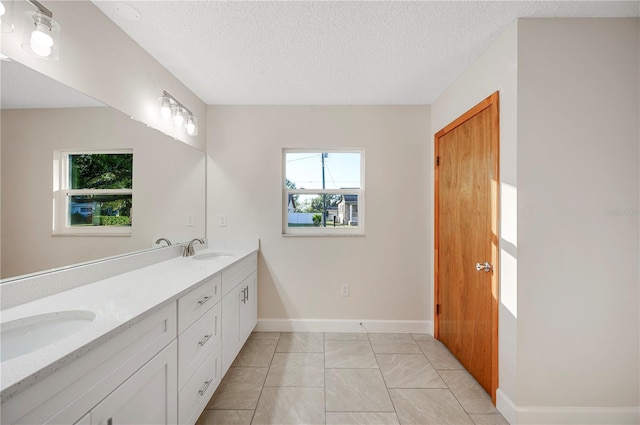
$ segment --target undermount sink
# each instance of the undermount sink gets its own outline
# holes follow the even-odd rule
[[[233,257],[233,254],[218,252],[211,252],[207,253],[197,254],[192,257],[195,260],[207,260],[224,259]]]
[[[59,341],[78,332],[91,323],[95,318],[95,313],[85,310],[70,310],[30,316],[0,324],[0,336],[1,344],[0,361],[4,361],[27,354]]]

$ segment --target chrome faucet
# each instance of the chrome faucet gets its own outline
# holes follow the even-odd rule
[[[205,243],[203,239],[195,238],[189,242],[187,246],[184,247],[183,256],[183,257],[187,257],[195,255],[194,243],[198,241],[201,245]]]
[[[172,246],[172,245],[171,241],[166,238],[158,238],[160,239],[156,240],[155,244],[159,244],[163,241],[165,241],[167,244],[167,246]]]

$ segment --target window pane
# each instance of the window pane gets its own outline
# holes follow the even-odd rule
[[[358,195],[354,194],[336,195],[324,194],[289,194],[288,211],[288,227],[343,227],[347,226],[354,227],[358,227]]]
[[[132,177],[133,153],[123,153],[121,154],[69,154],[69,183],[70,189],[132,189]]]
[[[131,218],[132,194],[124,194],[122,195],[73,195],[68,197],[69,202],[68,209],[69,213],[68,222],[70,226],[131,226]]]
[[[286,166],[286,186],[290,189],[349,189],[360,188],[360,152],[324,152],[301,152],[295,153],[287,152],[285,156]]]

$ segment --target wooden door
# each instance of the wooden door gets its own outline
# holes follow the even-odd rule
[[[495,405],[495,392],[497,388],[497,341],[498,239],[497,235],[498,199],[498,156],[499,128],[498,93],[496,92],[435,135],[436,164],[435,173],[436,212],[435,245],[436,274],[435,279],[435,335],[456,357],[490,395]]]

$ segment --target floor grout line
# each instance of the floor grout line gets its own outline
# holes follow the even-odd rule
[[[255,408],[251,409],[215,409],[205,408],[205,411],[241,411],[252,412],[250,424],[255,420],[257,411],[264,393],[265,387],[274,388],[321,388],[320,386],[297,385],[273,385],[267,386],[266,382],[272,367],[276,354],[323,354],[322,371],[322,404],[324,408],[324,424],[326,425],[328,415],[339,413],[362,414],[388,414],[393,413],[398,424],[402,423],[395,403],[391,394],[391,390],[444,390],[451,394],[457,404],[462,410],[472,425],[476,423],[462,403],[460,399],[445,380],[441,372],[448,371],[463,370],[467,369],[437,369],[427,354],[418,343],[432,341],[426,340],[416,340],[414,336],[410,334],[412,342],[420,349],[418,353],[399,352],[379,353],[375,352],[369,333],[365,333],[367,338],[359,340],[345,339],[327,339],[326,333],[322,332],[322,351],[276,351],[281,340],[282,333],[279,334],[277,339],[273,338],[276,342],[274,350],[271,355],[268,366],[230,366],[236,368],[268,369],[261,385]],[[364,410],[335,411],[327,409],[327,370],[378,370],[388,397],[391,402],[392,411]],[[379,356],[390,355],[409,356],[422,355],[429,365],[447,388],[414,387],[390,388],[387,380],[380,365]],[[367,341],[377,367],[360,368],[356,367],[327,367],[327,341],[334,341],[338,343],[357,341]],[[481,413],[485,415],[502,415],[498,413]]]
[[[250,423],[251,424],[253,423],[263,391],[264,391],[266,380],[268,377],[273,361],[274,358],[277,351],[277,347],[279,343],[281,334],[278,337],[276,344],[274,348],[274,352],[271,355],[271,357],[268,368],[267,367],[267,372],[263,381],[259,396],[258,397],[255,408],[253,410],[253,414]]]

